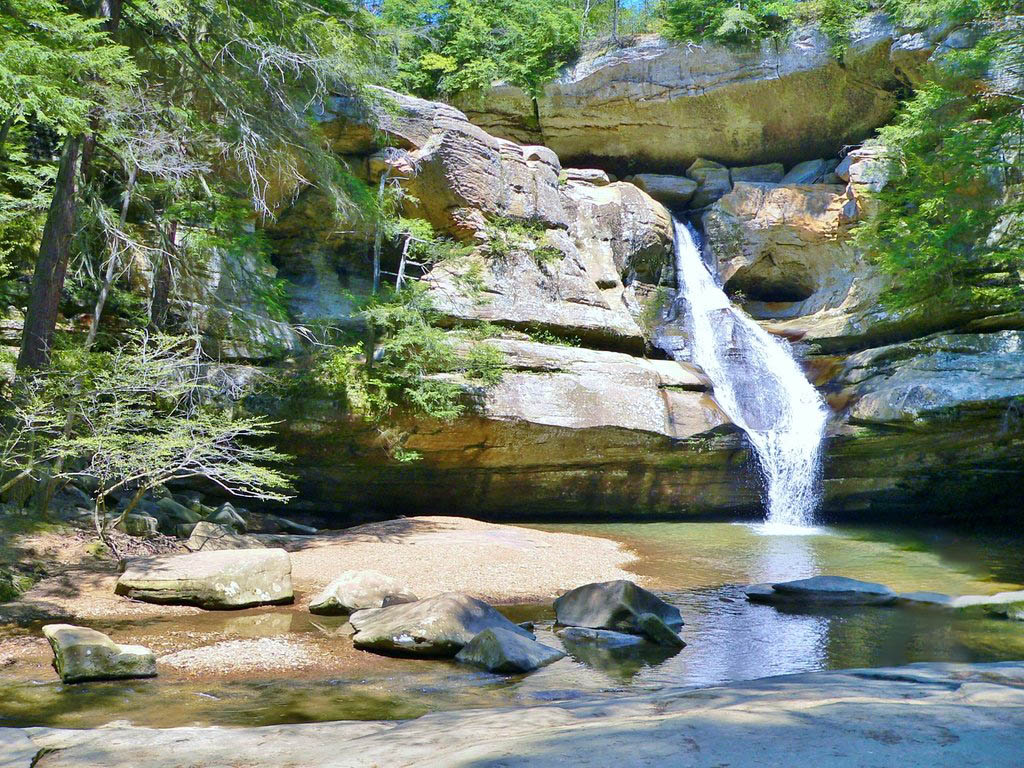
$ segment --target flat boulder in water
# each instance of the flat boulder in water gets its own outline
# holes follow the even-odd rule
[[[122,645],[114,642],[108,636],[93,629],[66,624],[49,624],[41,628],[54,653],[54,667],[63,682],[69,683],[86,681],[153,677],[157,674],[154,654],[147,648],[137,645]]]
[[[898,595],[885,585],[861,581],[845,577],[821,575],[787,582],[773,583],[770,590],[763,589],[763,585],[756,585],[758,589],[748,588],[747,595],[749,600],[774,604],[831,604],[846,605],[869,604],[888,604],[896,601]]]
[[[374,609],[361,610],[351,614],[350,621],[354,629],[353,642],[356,648],[375,651],[433,657],[453,657],[477,635],[487,629],[498,628],[532,640],[534,635],[510,621],[487,603],[463,593],[450,592],[417,601]]]
[[[194,605],[211,609],[241,608],[267,604],[291,603],[293,599],[290,558],[285,550],[274,548],[258,549],[203,551],[186,554],[140,558],[129,561],[115,588],[118,595],[153,603]]]
[[[360,610],[379,608],[396,604],[413,602],[419,599],[391,577],[374,570],[366,571],[348,571],[343,573],[326,587],[312,599],[309,608],[311,613],[321,615],[347,615]]]
[[[679,610],[627,579],[607,582],[587,584],[565,593],[554,602],[557,623],[565,626],[586,627],[638,634],[644,634],[639,619],[645,614],[653,614],[674,631],[678,631],[684,624]]]
[[[485,630],[477,635],[459,651],[455,658],[458,662],[475,666],[497,673],[512,674],[532,671],[563,658],[566,654],[562,651],[502,628],[495,627]]]

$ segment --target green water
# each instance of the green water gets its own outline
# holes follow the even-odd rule
[[[89,728],[119,719],[154,727],[197,724],[250,725],[342,719],[408,718],[434,711],[487,706],[519,706],[602,693],[609,696],[672,685],[700,686],[801,671],[896,665],[919,661],[992,661],[1024,659],[1024,623],[934,609],[855,607],[806,613],[747,603],[740,586],[750,583],[830,573],[885,583],[900,591],[927,590],[958,594],[990,594],[1024,586],[1024,540],[1007,537],[875,528],[831,528],[812,536],[763,536],[753,527],[723,523],[544,525],[537,528],[602,536],[619,540],[641,557],[630,566],[683,611],[686,648],[678,653],[649,647],[638,653],[608,653],[581,646],[567,648],[571,656],[527,676],[502,677],[468,669],[451,662],[385,658],[352,651],[349,638],[299,612],[280,608],[94,625],[121,640],[144,642],[162,653],[172,650],[181,636],[223,639],[285,636],[311,642],[329,671],[264,673],[244,679],[213,678],[185,679],[166,674],[153,680],[62,685],[38,663],[31,671],[0,670],[0,725],[51,725]],[[537,620],[539,640],[557,646],[550,606],[504,606],[512,620]]]

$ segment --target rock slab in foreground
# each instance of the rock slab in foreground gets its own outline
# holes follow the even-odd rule
[[[747,598],[752,601],[773,604],[808,604],[859,605],[870,604],[881,605],[893,603],[899,596],[885,585],[861,581],[839,576],[822,575],[791,581],[772,584],[770,590],[764,585],[754,585],[746,590]]]
[[[118,580],[115,591],[119,595],[152,603],[193,605],[210,609],[242,608],[260,605],[290,603],[293,599],[290,558],[284,549],[263,549],[204,551],[187,554],[141,558],[129,561],[126,569]]]
[[[309,608],[311,613],[321,615],[347,615],[360,610],[380,608],[390,605],[413,602],[419,599],[393,578],[374,570],[366,571],[346,571],[333,581],[311,600]]]
[[[1024,662],[993,664],[917,664],[897,668],[824,672],[762,679],[702,690],[679,688],[622,697],[601,695],[547,705],[437,713],[406,721],[317,723],[249,728],[151,728],[109,727],[85,732],[46,728],[0,729],[0,745],[13,743],[16,756],[29,753],[16,738],[31,739],[39,756],[34,768],[93,768],[103,766],[218,768],[235,765],[258,768],[300,765],[304,768],[364,768],[369,765],[443,768],[563,768],[567,765],[609,768],[644,765],[686,768],[720,765],[741,768],[776,766],[813,766],[817,768],[935,768],[939,766],[1019,766],[1024,745]],[[31,768],[27,758],[10,768]]]
[[[670,628],[676,631],[684,624],[678,609],[662,600],[652,593],[627,580],[618,580],[610,582],[587,584],[570,591],[555,600],[556,622],[561,625],[611,630],[636,634],[643,634],[639,619],[644,614],[652,614],[659,618]]]
[[[41,628],[54,653],[54,667],[63,682],[70,683],[86,681],[153,677],[157,674],[154,654],[143,646],[117,644],[106,635],[93,629],[66,624],[49,624]]]
[[[355,631],[353,638],[354,647],[366,650],[434,657],[453,657],[477,635],[487,629],[498,628],[532,640],[534,635],[511,622],[490,605],[463,593],[450,592],[422,600],[376,609],[364,610],[351,614],[350,621]]]
[[[455,658],[458,662],[479,667],[491,672],[510,674],[529,672],[552,663],[566,656],[564,652],[501,628],[484,629],[459,651]]]

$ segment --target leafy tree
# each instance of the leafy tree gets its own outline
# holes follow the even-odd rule
[[[580,39],[580,16],[575,4],[568,0],[405,0],[381,0],[380,19],[393,36],[397,66],[392,83],[396,88],[428,97],[453,94],[485,88],[498,79],[535,91],[577,53]]]
[[[5,427],[0,453],[4,469],[24,475],[55,473],[63,481],[78,478],[95,487],[94,519],[100,535],[134,509],[145,493],[167,482],[200,477],[235,495],[274,500],[287,499],[288,478],[268,465],[279,464],[288,457],[251,441],[268,435],[272,425],[264,419],[234,414],[214,401],[216,392],[209,379],[209,366],[196,339],[138,334],[109,352],[68,351],[57,355],[51,368],[35,376],[18,380],[2,414]],[[128,494],[128,502],[115,520],[105,516],[110,496]]]
[[[1024,123],[1021,112],[1024,94],[1001,91],[986,81],[993,68],[1024,72],[1024,43],[1017,30],[996,24],[990,33],[970,50],[945,56],[943,63],[903,106],[895,121],[878,132],[891,160],[891,180],[877,196],[880,212],[858,232],[861,242],[872,251],[883,269],[893,275],[895,287],[887,298],[892,305],[904,306],[927,300],[954,306],[977,305],[1013,308],[1024,306],[1024,202]]]

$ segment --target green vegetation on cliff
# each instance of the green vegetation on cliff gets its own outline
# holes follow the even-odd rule
[[[1024,122],[1021,111],[1024,97],[1008,83],[1024,72],[1024,35],[1018,23],[1004,20],[1009,12],[1024,9],[1020,3],[974,1],[936,4],[903,3],[898,0],[893,8],[908,20],[931,24],[966,18],[986,25],[973,28],[979,39],[963,51],[947,52],[902,107],[895,121],[878,132],[891,165],[889,182],[877,196],[879,212],[861,229],[860,238],[896,283],[888,298],[892,304],[903,307],[928,299],[963,305],[1015,309],[1024,305]]]

